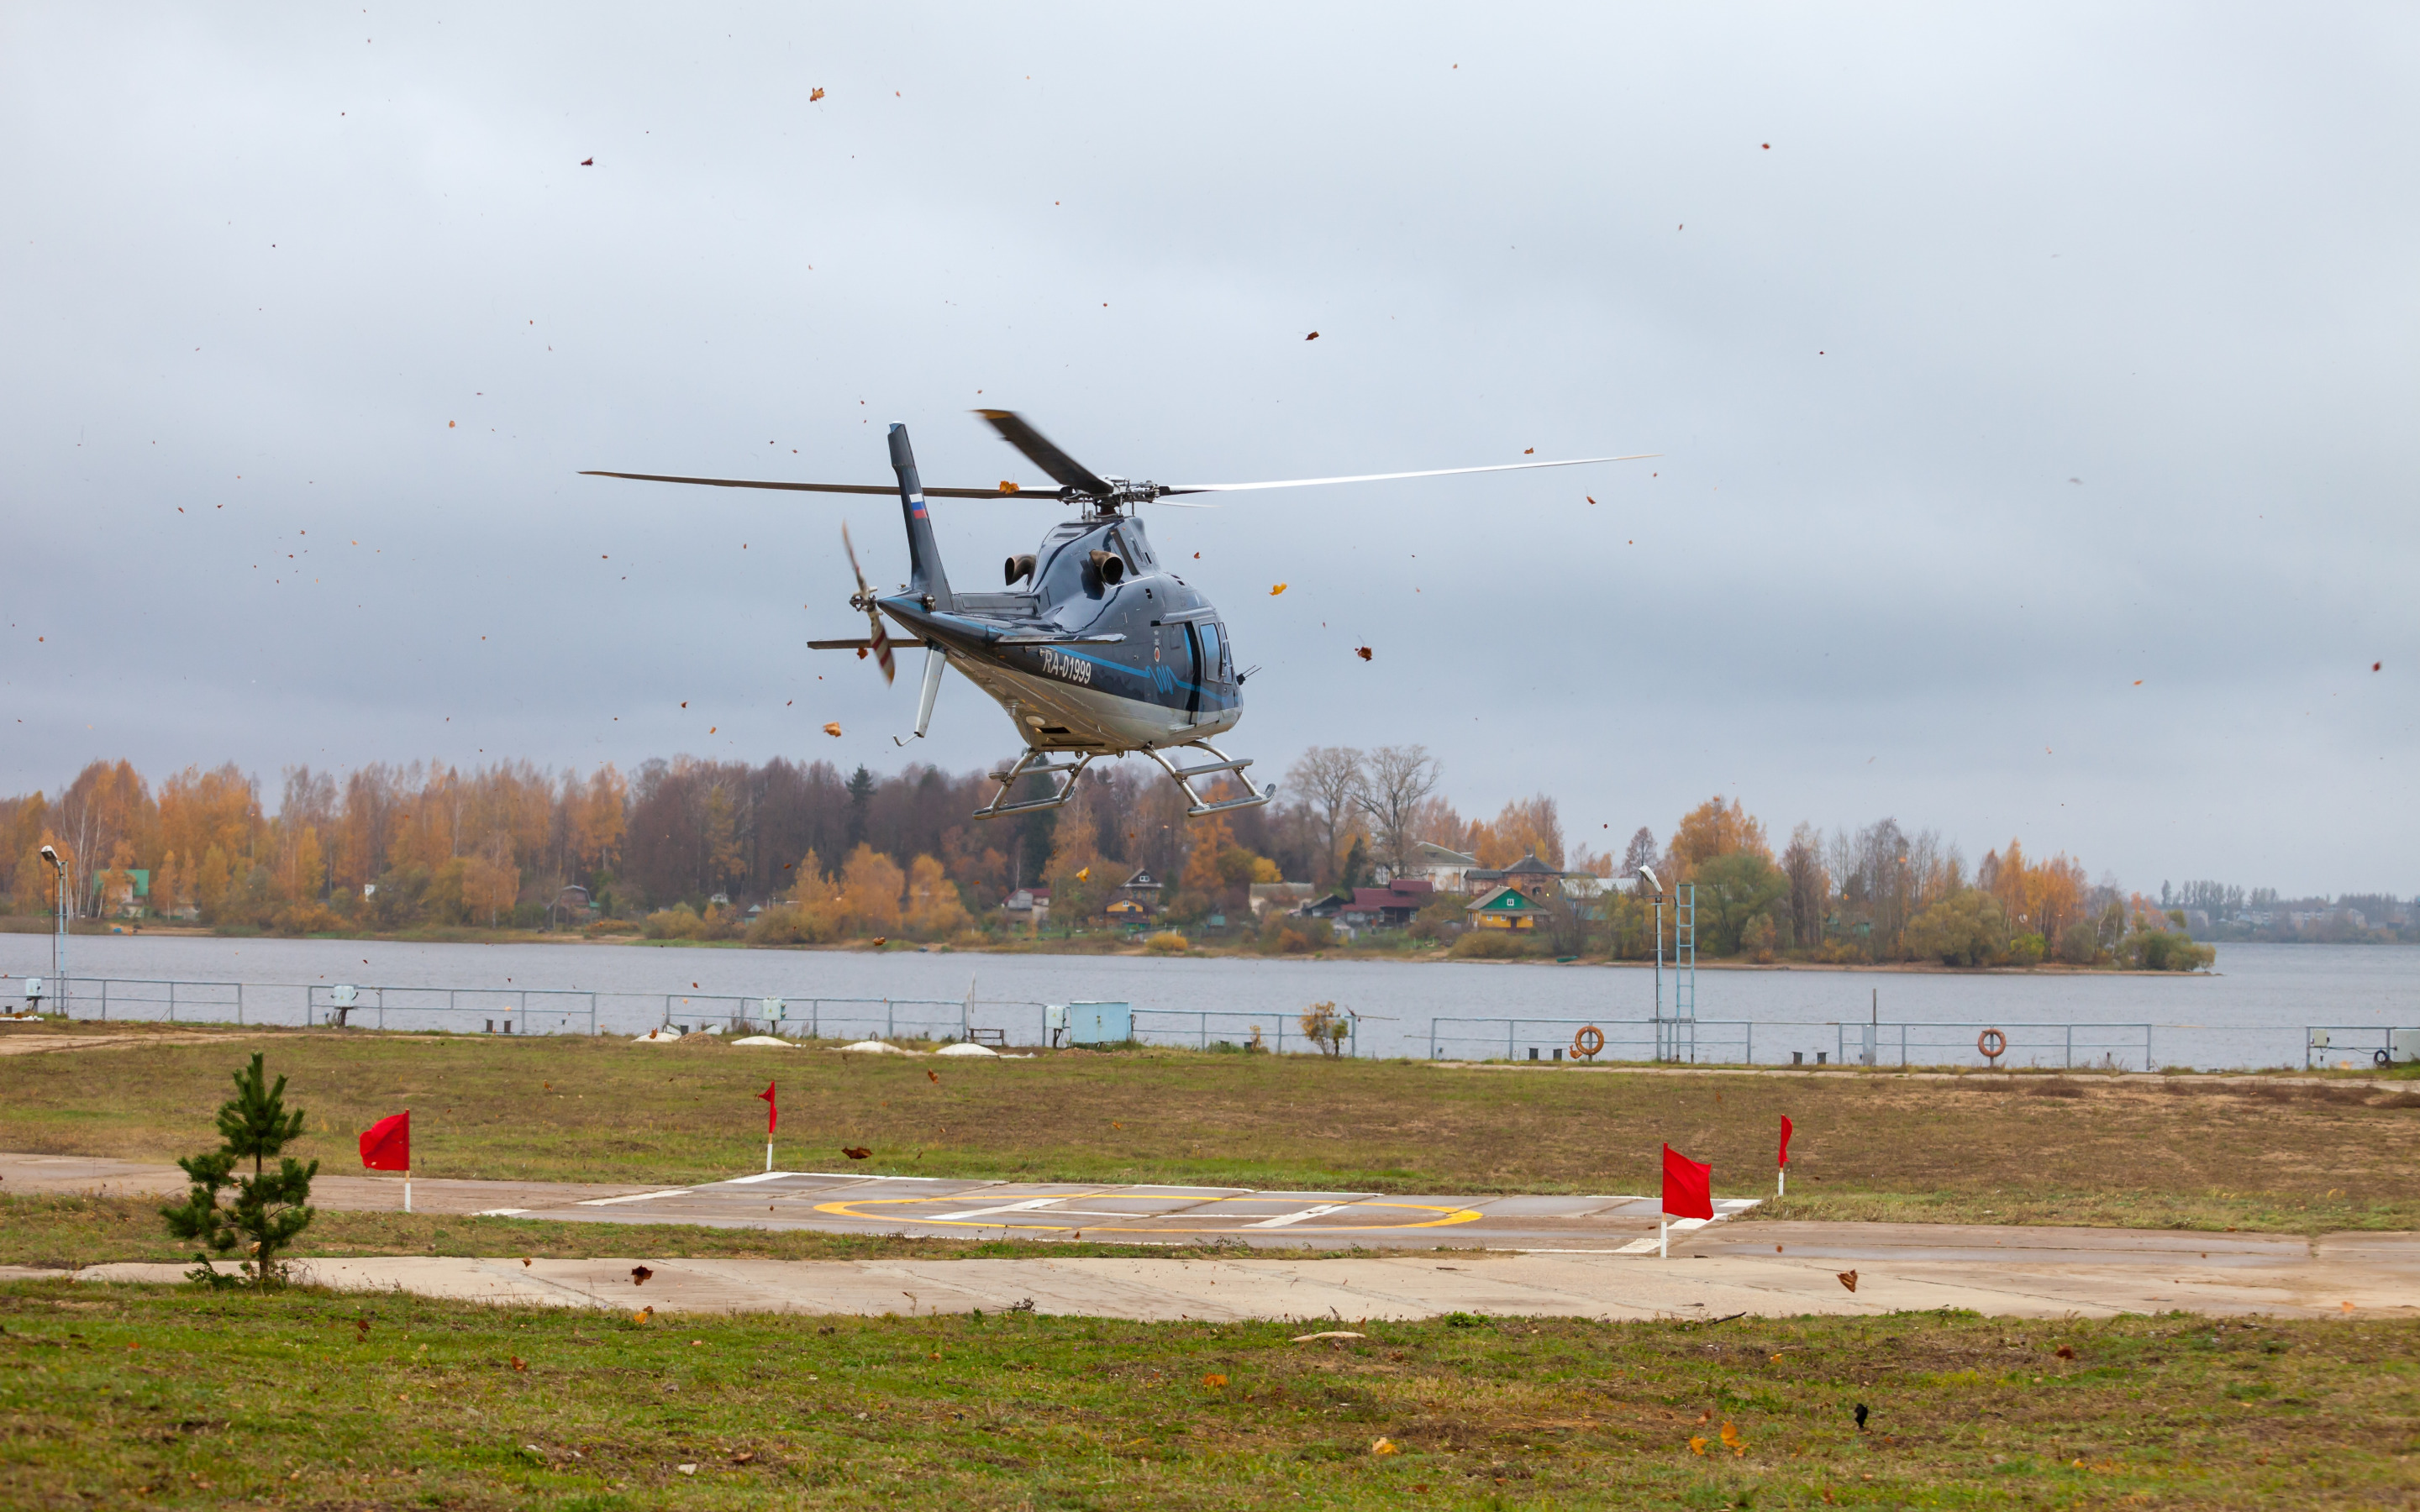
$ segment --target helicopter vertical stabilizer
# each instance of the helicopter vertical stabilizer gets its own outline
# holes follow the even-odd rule
[[[942,567],[912,449],[905,425],[893,423],[889,429],[890,458],[897,475],[909,549],[910,566],[909,592],[929,596],[931,609],[954,610],[957,606]]]

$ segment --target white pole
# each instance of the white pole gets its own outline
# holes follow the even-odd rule
[[[1786,1166],[1778,1167],[1777,1180],[1777,1198],[1786,1195]]]
[[[768,1173],[771,1172],[773,1168],[773,1141],[768,1138],[767,1149],[766,1165],[765,1168]]]
[[[403,1211],[408,1214],[411,1211],[411,1177],[410,1169],[408,1167],[405,1174]]]
[[[1668,1259],[1668,1220],[1659,1216],[1659,1258]]]

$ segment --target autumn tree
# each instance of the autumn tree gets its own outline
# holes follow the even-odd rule
[[[1823,836],[1813,825],[1802,822],[1794,829],[1779,864],[1787,881],[1786,914],[1789,920],[1790,943],[1803,949],[1820,945],[1831,887],[1823,861]]]
[[[907,875],[894,860],[862,842],[851,852],[839,876],[842,903],[849,921],[860,933],[886,936],[898,931]]]
[[[1548,865],[1561,870],[1565,860],[1563,830],[1556,799],[1541,793],[1529,798],[1509,801],[1493,822],[1473,825],[1475,852],[1483,867],[1501,870],[1531,855]]]
[[[1358,800],[1365,778],[1362,753],[1354,748],[1313,746],[1297,758],[1288,771],[1287,788],[1302,804],[1319,843],[1318,861],[1313,880],[1323,882],[1335,876],[1342,858],[1341,850],[1362,811]]]
[[[1695,876],[1698,921],[1715,955],[1740,954],[1750,928],[1788,893],[1789,879],[1767,856],[1745,848],[1716,856],[1697,866]]]
[[[1420,806],[1441,781],[1438,764],[1422,745],[1380,747],[1366,755],[1361,780],[1354,792],[1355,803],[1371,823],[1378,853],[1391,875],[1401,875],[1410,869],[1412,850],[1418,839],[1411,826]]]
[[[1043,877],[1051,889],[1050,913],[1068,926],[1092,918],[1104,910],[1124,875],[1112,875],[1112,864],[1100,854],[1095,817],[1085,795],[1080,793],[1062,812],[1053,834],[1052,850]]]
[[[1669,854],[1675,875],[1666,878],[1668,883],[1691,880],[1698,867],[1718,856],[1735,854],[1752,854],[1770,863],[1772,856],[1761,823],[1746,813],[1737,797],[1726,803],[1719,794],[1683,816],[1672,839]]]
[[[946,877],[942,864],[932,856],[921,855],[914,858],[908,876],[906,922],[908,933],[923,939],[946,939],[972,923],[962,903],[957,887]]]

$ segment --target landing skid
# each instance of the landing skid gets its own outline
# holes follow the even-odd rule
[[[1205,752],[1215,760],[1207,764],[1183,767],[1175,766],[1159,749],[1145,749],[1143,753],[1155,762],[1183,789],[1191,803],[1187,817],[1196,817],[1228,810],[1265,805],[1273,799],[1277,787],[1257,788],[1242,772],[1252,764],[1251,759],[1228,759],[1205,739],[1197,739],[1176,748],[1191,748]],[[1212,801],[1193,786],[1192,779],[1232,771],[1247,789],[1248,796]]]
[[[1065,805],[1074,795],[1077,779],[1094,758],[1092,752],[1078,753],[1071,763],[1054,764],[1046,751],[1029,748],[1007,769],[987,774],[1001,786],[990,803],[972,815],[977,820],[1054,809]],[[1026,776],[1054,776],[1066,774],[1048,796],[1011,803],[1006,800],[1016,786]]]
[[[1050,810],[1064,806],[1075,795],[1077,779],[1094,758],[1094,752],[1078,753],[1068,763],[1053,763],[1047,751],[1029,748],[1008,768],[987,774],[1000,786],[991,802],[972,815],[977,820]],[[1175,780],[1190,801],[1188,818],[1268,804],[1276,793],[1275,783],[1259,789],[1242,772],[1253,764],[1251,759],[1230,759],[1202,738],[1174,748],[1206,751],[1212,762],[1180,768],[1156,748],[1141,751]],[[1194,786],[1194,779],[1233,772],[1247,788],[1248,796],[1213,801]],[[1018,782],[1032,775],[1055,779],[1054,790],[1047,796],[1012,802],[1007,799]]]

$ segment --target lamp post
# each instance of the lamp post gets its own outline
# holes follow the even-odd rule
[[[39,848],[39,856],[52,865],[54,872],[54,895],[55,899],[52,973],[54,998],[62,1000],[62,1013],[67,1011],[64,1002],[66,984],[64,977],[66,937],[68,931],[68,888],[65,877],[65,862],[54,846],[46,843]]]
[[[1639,871],[1653,890],[1652,895],[1654,905],[1654,1006],[1653,1018],[1656,1027],[1657,1059],[1664,1059],[1665,1031],[1661,992],[1661,969],[1663,962],[1663,912],[1665,897],[1660,881],[1651,868],[1642,865]]]

